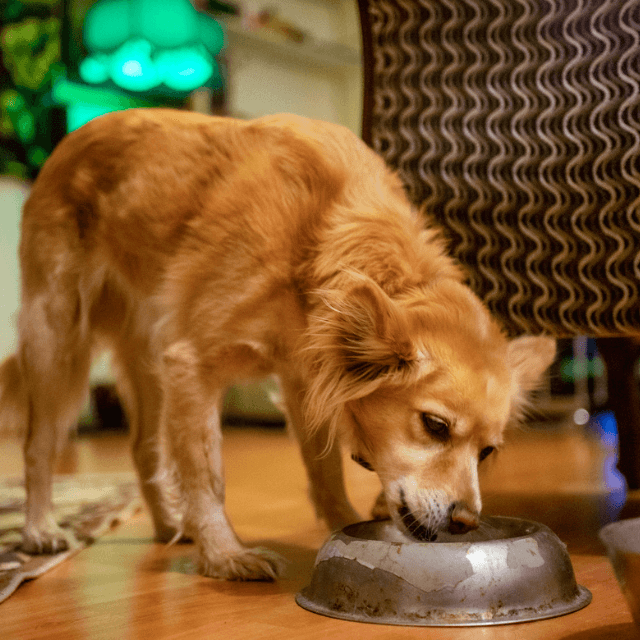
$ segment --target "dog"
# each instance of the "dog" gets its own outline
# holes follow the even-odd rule
[[[343,487],[341,446],[347,447],[356,461],[379,474],[383,492],[375,515],[391,517],[398,528],[420,540],[431,540],[443,529],[461,534],[478,526],[481,507],[477,467],[502,444],[506,425],[515,420],[555,353],[555,340],[543,336],[509,339],[466,283],[464,271],[449,257],[441,231],[409,203],[400,180],[360,139],[343,127],[287,114],[245,121],[166,109],[132,109],[97,118],[64,138],[42,168],[24,208],[21,232],[22,302],[18,320],[19,348],[0,368],[4,424],[24,426],[27,500],[23,545],[28,552],[53,553],[74,543],[51,516],[51,482],[56,456],[85,399],[92,356],[107,347],[112,351],[118,389],[131,426],[134,461],[158,540],[193,539],[202,574],[224,579],[271,580],[280,572],[280,559],[269,551],[244,547],[225,514],[219,409],[226,389],[237,380],[275,374],[280,382],[287,422],[299,441],[317,514],[334,530],[359,519]]]

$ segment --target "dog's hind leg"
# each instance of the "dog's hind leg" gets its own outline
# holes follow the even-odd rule
[[[339,529],[360,519],[358,514],[353,508],[347,496],[344,484],[341,449],[337,440],[329,443],[327,430],[322,429],[310,434],[306,428],[301,405],[304,389],[301,383],[291,377],[281,377],[281,382],[288,424],[298,440],[309,481],[310,495],[319,518],[323,518],[331,530]]]
[[[23,531],[23,548],[30,553],[55,553],[73,544],[73,536],[59,528],[54,519],[52,508],[52,478],[58,454],[65,442],[68,430],[75,423],[87,393],[90,358],[90,341],[86,325],[82,319],[82,308],[77,284],[70,275],[58,276],[51,274],[46,286],[36,291],[23,291],[23,302],[19,320],[20,336],[19,357],[22,380],[27,396],[27,435],[24,449],[27,498],[25,527]]]
[[[168,348],[163,357],[163,419],[180,480],[180,487],[186,509],[184,521],[185,533],[192,537],[198,548],[199,569],[204,575],[234,580],[273,580],[281,570],[281,558],[267,549],[245,547],[236,535],[225,511],[225,486],[222,456],[222,436],[220,422],[220,406],[226,385],[216,382],[213,367],[203,367],[193,348],[187,342],[179,342]]]
[[[152,516],[157,540],[169,543],[181,528],[181,511],[179,489],[160,434],[160,424],[162,400],[162,392],[154,352],[149,347],[148,333],[137,329],[135,321],[125,326],[115,342],[113,350],[117,379],[117,389],[125,409],[131,433],[133,459],[137,470],[142,491]]]

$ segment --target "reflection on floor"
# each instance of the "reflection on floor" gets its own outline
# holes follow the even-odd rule
[[[618,442],[615,419],[611,413],[603,412],[590,417],[585,425],[579,426],[570,421],[553,424],[532,425],[510,436],[511,442],[503,453],[504,459],[486,474],[484,485],[484,511],[499,515],[512,515],[539,521],[548,525],[568,544],[570,551],[577,553],[602,553],[602,547],[597,535],[600,528],[610,522],[623,518],[640,516],[640,492],[627,492],[625,480],[616,467]]]

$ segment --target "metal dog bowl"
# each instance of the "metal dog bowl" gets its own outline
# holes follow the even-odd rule
[[[600,537],[605,545],[618,582],[626,599],[636,624],[640,627],[640,517],[609,524],[600,531]]]
[[[482,519],[480,529],[461,535],[439,534],[436,542],[418,542],[405,536],[389,521],[372,521],[355,524],[333,534],[318,552],[311,583],[297,595],[296,602],[307,610],[334,618],[384,624],[426,626],[478,626],[532,621],[564,615],[585,607],[591,600],[590,592],[577,584],[566,547],[550,529],[541,524],[514,518],[488,517]]]

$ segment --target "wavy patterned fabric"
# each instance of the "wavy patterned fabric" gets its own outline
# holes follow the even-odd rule
[[[364,137],[403,177],[411,199],[446,226],[454,255],[470,270],[472,286],[512,333],[549,332],[560,337],[582,334],[597,336],[624,335],[640,332],[640,0],[360,0],[365,58],[365,96]]]

